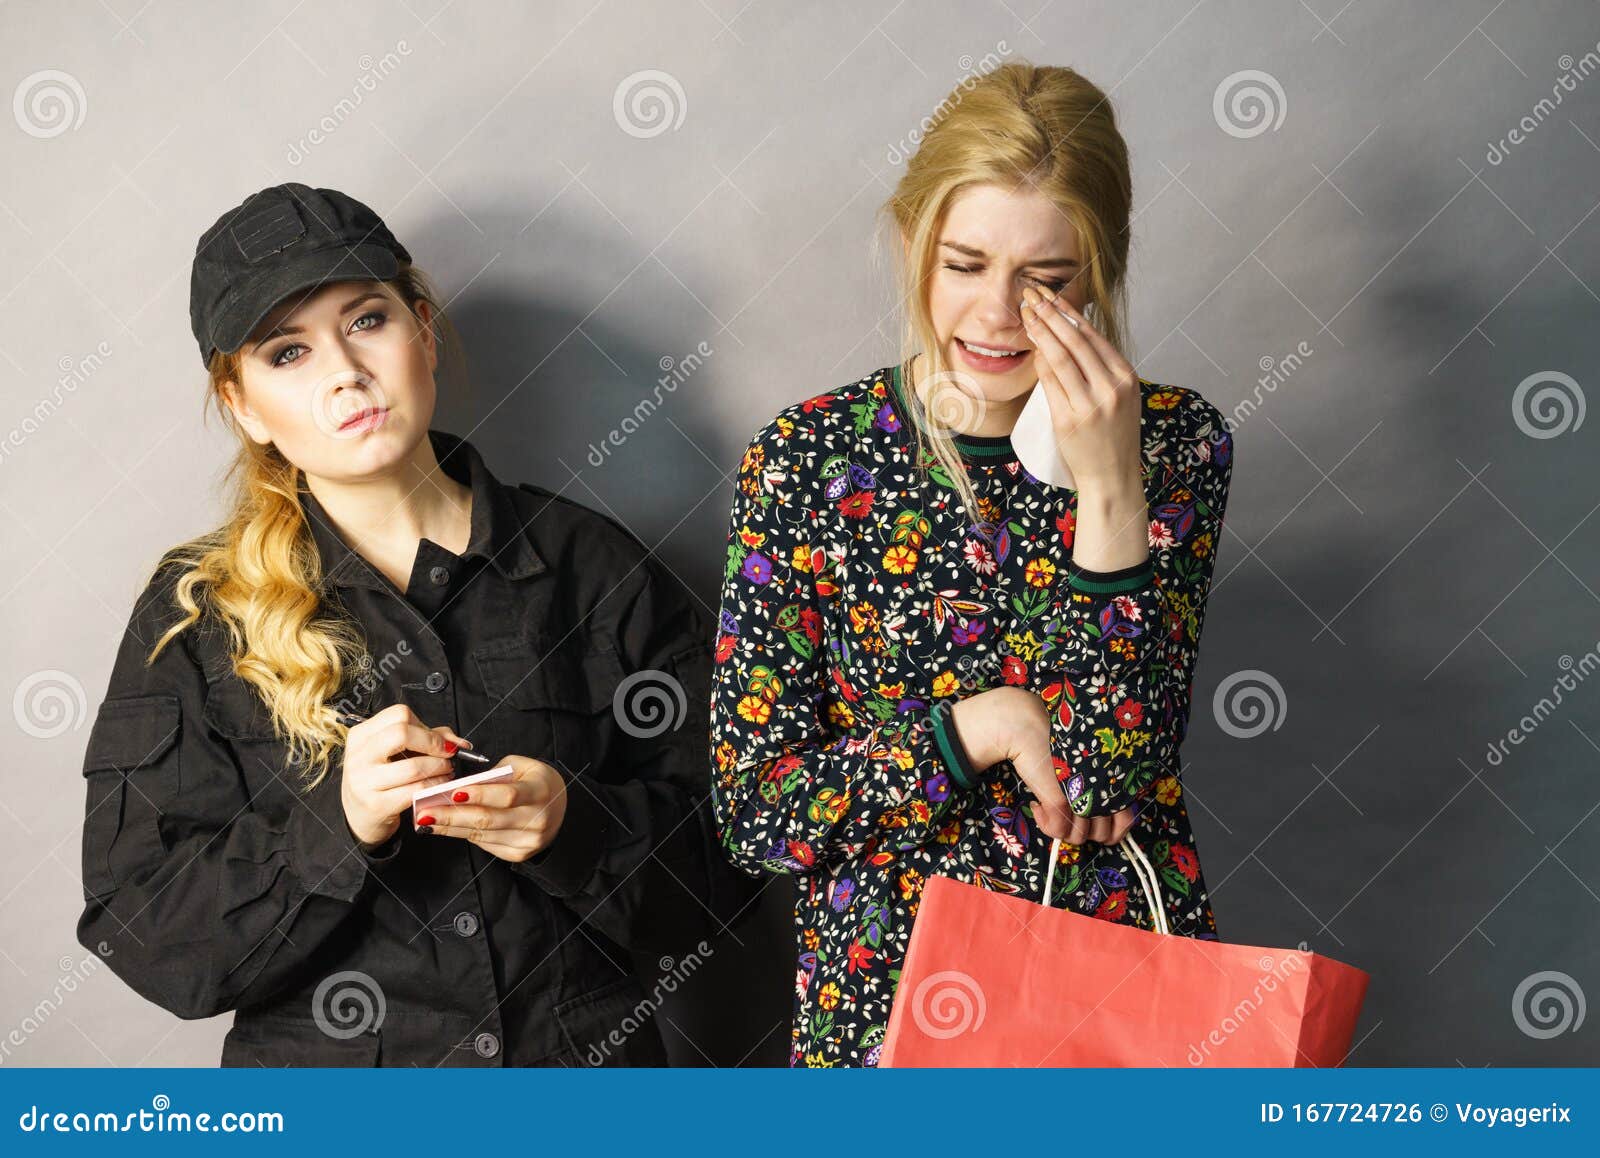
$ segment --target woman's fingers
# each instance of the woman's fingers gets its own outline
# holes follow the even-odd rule
[[[376,762],[396,758],[407,752],[439,756],[447,756],[446,737],[425,727],[413,717],[408,719],[393,719],[379,727],[369,736],[363,734],[358,737],[355,728],[351,731],[352,744],[361,760]],[[375,717],[366,724],[377,722]]]
[[[1044,801],[1034,798],[1032,812],[1036,824],[1045,835],[1071,843],[1068,839],[1071,831],[1071,815],[1063,797],[1059,803]]]
[[[1081,844],[1090,842],[1111,845],[1119,843],[1133,827],[1136,819],[1134,811],[1131,807],[1112,814],[1100,816],[1080,816],[1072,812],[1063,797],[1060,803],[1045,804],[1037,798],[1032,801],[1032,811],[1037,825],[1047,836],[1060,837],[1066,844]]]
[[[1067,809],[1059,832],[1046,829],[1042,823],[1039,827],[1053,837],[1060,835],[1064,843],[1079,844],[1091,842],[1110,845],[1119,843],[1131,828],[1135,819],[1133,809],[1129,808],[1113,814],[1098,816],[1080,816]]]
[[[396,703],[385,708],[349,729],[346,746],[347,750],[365,754],[380,753],[379,759],[389,744],[400,736],[406,726],[419,722],[413,711],[404,703]]]
[[[1022,750],[1014,752],[1010,758],[1015,769],[1032,796],[1036,823],[1047,836],[1065,838],[1069,830],[1069,812],[1063,790],[1056,776],[1047,737],[1042,743],[1025,745]]]
[[[364,769],[366,782],[376,791],[384,791],[404,787],[414,788],[422,786],[422,782],[432,780],[444,783],[454,777],[454,764],[449,760],[438,756],[418,755],[396,760],[377,763]]]
[[[1090,341],[1069,316],[1053,301],[1040,295],[1036,302],[1034,313],[1036,320],[1035,331],[1046,330],[1062,347],[1075,370],[1085,384],[1086,401],[1093,406],[1094,396],[1107,388],[1109,377],[1103,359]]]
[[[444,739],[454,742],[458,747],[470,749],[474,747],[473,743],[460,735],[447,725],[437,725],[429,730]]]
[[[481,805],[463,804],[429,805],[426,809],[426,817],[432,817],[432,826],[437,833],[447,829],[480,832],[515,828],[522,819],[513,810],[487,808]],[[429,823],[425,817],[415,817],[415,822],[420,826]]]
[[[516,783],[477,784],[462,790],[457,794],[459,799],[452,797],[452,804],[473,804],[495,809],[505,809],[518,805],[522,796]]]
[[[1103,835],[1098,835],[1094,838],[1101,843],[1111,845],[1119,844],[1133,826],[1135,819],[1135,810],[1131,806],[1115,813],[1096,819],[1105,823]]]
[[[1050,303],[1068,318],[1075,320],[1079,323],[1075,331],[1083,334],[1100,359],[1104,367],[1115,377],[1133,375],[1133,369],[1115,346],[1091,324],[1085,315],[1069,302],[1064,291],[1050,299]]]
[[[1090,387],[1090,394],[1109,389],[1114,379],[1102,349],[1086,331],[1090,328],[1086,318],[1073,309],[1062,297],[1046,299],[1038,309],[1039,316],[1046,320],[1064,345]]]
[[[1073,329],[1058,313],[1045,304],[1043,297],[1030,287],[1025,293],[1021,314],[1026,331],[1034,345],[1036,368],[1048,394],[1052,394],[1073,413],[1086,415],[1092,409],[1093,401],[1083,374],[1055,328]]]
[[[448,783],[453,777],[449,775],[440,775],[402,784],[389,789],[376,792],[376,799],[381,806],[385,815],[398,818],[411,808],[413,796],[419,790]]]
[[[403,750],[418,755],[451,756],[457,744],[448,729],[443,727],[432,729],[426,727],[419,722],[404,724]]]
[[[543,828],[533,823],[507,828],[501,828],[463,822],[460,817],[439,817],[430,815],[431,824],[423,825],[419,821],[417,827],[426,828],[429,834],[470,840],[485,845],[494,845],[507,848],[521,848],[542,843],[541,834]]]

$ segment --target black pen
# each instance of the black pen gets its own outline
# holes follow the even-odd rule
[[[482,764],[486,766],[493,764],[495,761],[473,749],[458,747],[453,758],[464,758],[471,762]],[[339,712],[338,717],[339,721],[347,727],[352,727],[366,721],[370,717],[348,712]]]

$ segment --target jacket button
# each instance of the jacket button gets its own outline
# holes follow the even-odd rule
[[[472,936],[477,930],[479,926],[478,920],[474,913],[464,911],[456,915],[454,919],[454,928],[458,935],[464,938]]]
[[[449,582],[450,576],[448,569],[443,566],[434,566],[429,573],[430,580],[436,585],[443,586]]]
[[[428,674],[425,680],[425,686],[428,691],[433,692],[439,692],[448,684],[448,678],[445,674],[436,671]]]
[[[499,1052],[500,1044],[498,1039],[494,1034],[485,1032],[476,1036],[474,1043],[475,1051],[484,1058],[494,1057]]]

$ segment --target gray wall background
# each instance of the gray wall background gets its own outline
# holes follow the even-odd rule
[[[0,518],[8,563],[0,583],[5,791],[0,794],[0,1057],[9,1065],[215,1065],[229,1018],[185,1024],[141,1000],[76,944],[82,752],[137,585],[162,548],[214,524],[226,432],[200,420],[203,379],[187,324],[188,266],[199,231],[254,189],[288,179],[343,188],[375,206],[442,287],[469,354],[472,375],[444,398],[435,424],[472,438],[503,478],[553,486],[626,522],[714,607],[733,472],[749,434],[785,404],[853,380],[895,356],[888,267],[872,255],[873,216],[901,170],[895,152],[958,79],[989,56],[1074,65],[1110,92],[1135,161],[1134,362],[1148,378],[1192,386],[1236,418],[1237,467],[1198,673],[1184,778],[1222,937],[1240,943],[1313,947],[1374,977],[1350,1065],[1557,1065],[1600,1061],[1584,995],[1600,998],[1600,732],[1597,426],[1582,416],[1600,352],[1600,14],[1593,3],[972,2],[397,3],[228,5],[108,0],[5,5],[0,64],[13,115],[0,124]],[[791,975],[787,881],[777,881],[662,1021],[683,1064],[783,1062]],[[713,352],[600,467],[585,457],[701,341]],[[625,94],[643,84],[666,93],[665,123],[629,113]]]

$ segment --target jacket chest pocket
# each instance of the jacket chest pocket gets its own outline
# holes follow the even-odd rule
[[[291,805],[298,780],[297,770],[289,763],[287,745],[274,731],[270,710],[252,686],[241,679],[230,675],[219,679],[208,687],[202,714],[206,726],[215,734],[227,740],[240,766],[253,806],[258,810],[270,810],[273,805],[284,807]]]
[[[483,645],[472,654],[488,700],[484,715],[471,738],[492,755],[518,754],[551,763],[572,774],[581,774],[590,766],[603,766],[611,752],[613,698],[624,677],[620,659],[610,641],[572,636],[557,643],[542,639],[519,637]]]

